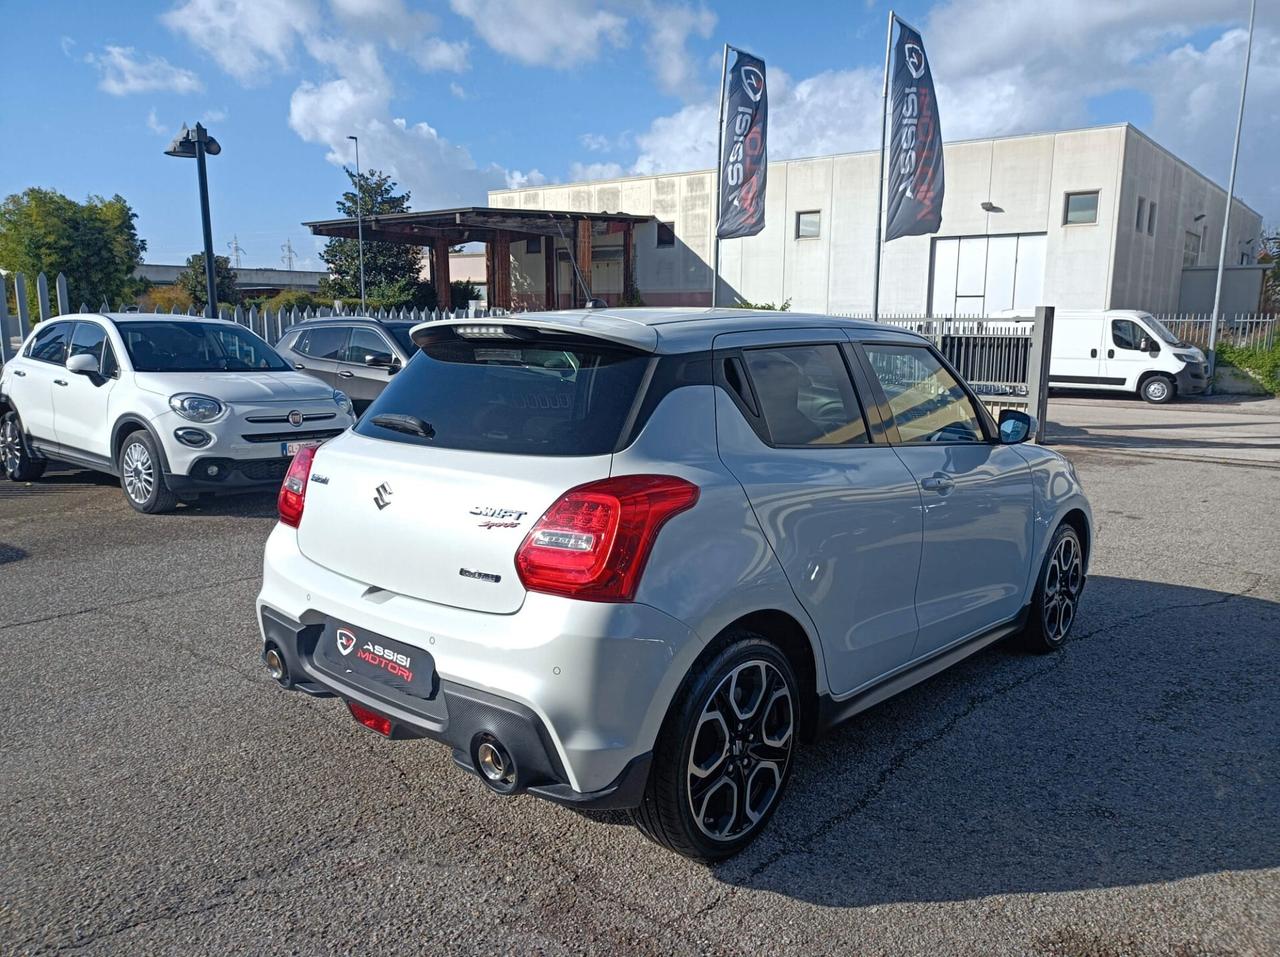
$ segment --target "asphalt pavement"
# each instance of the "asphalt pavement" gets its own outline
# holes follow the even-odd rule
[[[0,953],[455,953],[830,954],[1259,955],[1280,953],[1280,808],[1276,666],[1280,624],[1280,452],[1267,448],[1213,455],[1138,446],[1204,409],[1180,403],[1128,427],[1131,443],[1097,427],[1100,408],[1069,400],[1052,409],[1054,425],[1107,437],[1050,432],[1077,465],[1096,512],[1098,541],[1076,635],[1059,654],[1038,658],[995,647],[865,714],[802,752],[784,804],[763,838],[732,862],[707,869],[652,846],[618,814],[585,815],[524,797],[498,799],[454,766],[446,749],[428,742],[389,742],[355,724],[338,703],[279,691],[262,670],[253,611],[263,542],[275,518],[272,496],[226,499],[153,518],[133,514],[112,481],[66,470],[30,487],[0,482]],[[1209,442],[1248,430],[1210,427]]]

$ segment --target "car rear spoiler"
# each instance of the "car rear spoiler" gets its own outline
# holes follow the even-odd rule
[[[467,319],[452,319],[419,323],[410,330],[411,339],[420,347],[430,340],[431,332],[449,328],[460,334],[459,328],[471,327],[477,334],[466,338],[519,339],[518,329],[582,336],[597,339],[651,353],[656,352],[658,344],[658,333],[649,325],[606,313],[567,313],[563,315],[547,314],[528,314]],[[505,328],[514,331],[514,335],[504,333]],[[481,332],[490,328],[493,332]]]

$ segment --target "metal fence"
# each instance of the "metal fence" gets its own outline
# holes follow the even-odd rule
[[[220,318],[237,322],[274,345],[289,327],[304,320],[321,317],[367,315],[381,319],[419,322],[455,318],[474,318],[503,313],[499,310],[478,309],[432,310],[412,308],[370,310],[361,314],[345,304],[340,307],[296,308],[276,310],[236,307],[219,309]],[[15,355],[36,322],[72,313],[67,296],[67,281],[61,272],[55,281],[56,300],[51,304],[47,279],[43,272],[36,277],[36,310],[32,310],[26,277],[18,272],[11,277],[0,276],[0,364]],[[13,316],[8,313],[7,294],[11,278],[17,310]],[[200,316],[203,312],[192,308],[183,313],[162,312],[158,309],[148,314]],[[113,310],[105,301],[96,312],[129,311],[125,305]],[[79,314],[93,311],[83,302],[78,309]]]
[[[1048,370],[1048,330],[1051,336],[1051,312],[1048,320],[1037,310],[1037,320],[986,319],[971,317],[930,317],[906,314],[881,314],[880,323],[920,334],[930,339],[936,347],[973,387],[994,414],[1005,408],[1021,409],[1044,420],[1044,400],[1040,391],[1043,375]],[[869,314],[842,313],[849,318],[872,319]]]
[[[1217,341],[1241,347],[1271,349],[1277,341],[1277,321],[1280,317],[1273,314],[1257,313],[1222,314],[1219,318]],[[1177,313],[1173,314],[1154,314],[1156,318],[1182,341],[1207,349],[1212,325],[1212,315],[1207,313],[1197,314]]]

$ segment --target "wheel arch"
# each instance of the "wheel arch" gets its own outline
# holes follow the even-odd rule
[[[1076,532],[1081,542],[1084,558],[1084,565],[1087,572],[1091,553],[1092,543],[1090,525],[1088,518],[1082,509],[1075,507],[1065,513],[1058,524],[1069,524]]]
[[[1145,384],[1153,378],[1158,377],[1166,379],[1174,397],[1177,395],[1177,383],[1176,376],[1172,373],[1161,370],[1146,370],[1139,375],[1136,386],[1136,392],[1140,397]]]
[[[689,670],[690,674],[721,650],[735,631],[744,630],[758,634],[774,643],[787,658],[795,672],[801,696],[800,709],[801,739],[810,740],[816,735],[818,725],[819,679],[819,663],[809,631],[789,612],[774,608],[765,608],[746,613],[729,623],[705,646]]]
[[[164,445],[159,436],[152,425],[139,415],[132,413],[126,413],[117,419],[112,431],[111,452],[111,459],[113,463],[117,462],[124,442],[129,435],[137,431],[144,430],[150,434],[161,461],[162,471],[167,474],[171,471]]]

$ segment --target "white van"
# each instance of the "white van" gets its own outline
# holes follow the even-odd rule
[[[1181,341],[1149,312],[1115,309],[1111,310],[1057,310],[1055,314],[1049,380],[1051,386],[1075,389],[1136,392],[1149,403],[1167,403],[1177,396],[1203,393],[1208,385],[1206,357],[1200,349]],[[991,317],[1025,321],[1033,317],[1010,309]]]

